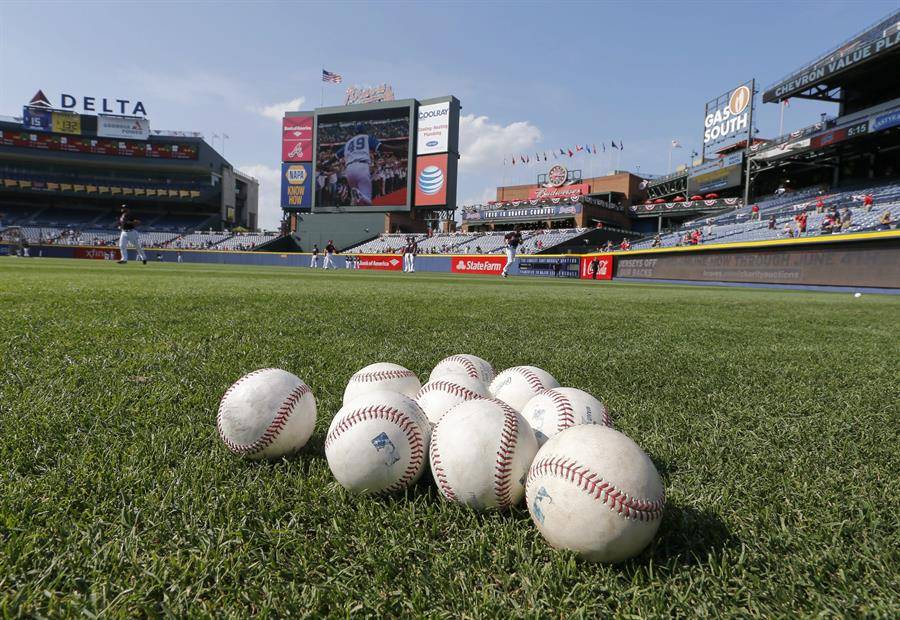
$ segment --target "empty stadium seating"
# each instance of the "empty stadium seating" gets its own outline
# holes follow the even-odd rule
[[[446,233],[436,233],[429,237],[416,236],[420,254],[482,254],[501,253],[506,246],[505,237],[508,231],[492,231],[473,233],[458,232]],[[522,231],[523,243],[520,250],[523,253],[535,253],[548,250],[565,243],[588,231],[584,227],[570,229],[532,230]],[[401,252],[409,235],[401,234],[386,234],[346,251],[353,253],[390,253]]]

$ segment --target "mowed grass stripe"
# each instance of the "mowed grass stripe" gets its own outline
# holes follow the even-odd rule
[[[0,607],[5,615],[289,615],[587,616],[615,615],[892,615],[900,604],[900,491],[897,320],[900,300],[885,296],[581,282],[527,278],[310,271],[306,269],[103,262],[4,258],[0,260],[0,347],[4,351],[0,388]],[[524,505],[506,515],[479,515],[442,501],[428,476],[405,496],[367,500],[348,496],[333,480],[323,456],[322,439],[351,373],[372,361],[394,361],[426,378],[436,361],[462,351],[489,359],[497,370],[520,364],[540,365],[564,384],[585,389],[610,404],[616,427],[633,437],[654,459],[666,485],[669,504],[659,535],[642,557],[618,567],[589,565],[549,548],[531,525]],[[308,448],[292,459],[260,464],[237,460],[218,442],[213,421],[223,391],[244,372],[269,366],[283,367],[306,379],[317,397],[320,418]]]

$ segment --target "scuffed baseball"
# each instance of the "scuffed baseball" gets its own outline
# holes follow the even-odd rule
[[[491,383],[489,389],[492,396],[505,402],[517,411],[521,412],[529,400],[543,391],[549,389],[559,387],[559,383],[548,372],[533,366],[515,366],[502,371]]]
[[[474,399],[456,405],[444,415],[433,429],[430,456],[431,471],[441,493],[446,499],[480,510],[500,510],[514,505],[520,501],[524,493],[524,481],[529,466],[537,450],[537,443],[533,433],[524,418],[507,404],[495,399]]]
[[[384,390],[397,392],[413,398],[421,387],[421,383],[413,372],[397,364],[382,362],[368,365],[355,373],[350,379],[345,389],[343,400],[343,404],[347,404],[352,399],[372,391]]]
[[[573,426],[550,438],[538,452],[529,470],[526,488],[527,507],[538,530],[553,547],[571,550],[591,561],[616,563],[637,555],[647,546],[659,528],[665,502],[663,484],[652,462],[642,449],[624,434],[602,425],[591,424]]]
[[[582,424],[600,424],[611,427],[612,423],[606,406],[587,392],[576,388],[561,387],[546,390],[529,400],[521,413],[532,427],[539,445],[542,446],[551,437],[571,426]]]
[[[434,367],[429,378],[429,382],[450,376],[461,375],[481,381],[488,386],[495,376],[494,370],[489,362],[477,356],[469,354],[456,354],[443,359]]]
[[[217,416],[217,427],[220,438],[234,454],[251,459],[274,459],[299,450],[307,443],[313,431],[316,420],[316,404],[314,396],[306,383],[292,373],[279,369],[270,368],[255,371],[243,376],[226,391],[220,403]]]
[[[478,398],[485,398],[489,396],[488,389],[480,380],[457,374],[450,374],[442,378],[430,381],[423,386],[415,396],[416,401],[425,413],[432,424],[436,424],[447,411],[459,403]]]
[[[396,392],[377,390],[362,395],[345,404],[332,421],[325,442],[325,453],[329,467],[338,482],[349,491],[362,494],[388,493],[405,489],[419,479],[425,467],[432,428],[422,410],[411,398]]]

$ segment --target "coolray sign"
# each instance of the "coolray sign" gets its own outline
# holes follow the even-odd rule
[[[358,258],[358,269],[375,270],[400,271],[402,267],[402,257],[398,255],[360,255]]]
[[[837,52],[793,75],[766,91],[762,100],[767,103],[787,98],[799,92],[803,91],[824,81],[830,77],[897,48],[900,43],[900,31],[896,30],[882,37],[866,43],[858,42],[852,42]]]
[[[592,263],[595,256],[583,256],[580,260],[580,279],[586,279],[609,280],[613,278],[613,255],[610,254],[596,255],[598,261],[595,279],[592,267]]]
[[[529,194],[529,199],[565,198],[570,197],[577,197],[589,193],[590,189],[590,184],[575,184],[561,187],[541,187],[531,188]]]
[[[704,124],[703,151],[704,159],[707,152],[711,150],[719,150],[749,137],[751,132],[750,121],[753,107],[754,81],[752,80],[708,102],[705,107]]]
[[[454,273],[471,274],[492,275],[500,275],[506,262],[506,258],[501,256],[480,257],[462,256],[453,256],[451,259],[451,271]]]
[[[416,170],[415,206],[441,206],[447,203],[447,186],[448,176],[447,167],[448,157],[446,153],[439,155],[432,155],[417,157]]]
[[[450,124],[450,102],[445,102],[420,106],[418,110],[418,125],[416,151],[418,155],[440,153],[448,151]]]
[[[517,209],[506,209],[486,210],[470,212],[463,212],[463,220],[468,221],[493,220],[538,219],[547,218],[573,217],[582,212],[582,207],[579,203],[575,205],[536,207],[532,207]]]
[[[313,151],[313,117],[292,116],[283,118],[282,137],[282,162],[311,162]]]
[[[311,164],[301,164],[282,163],[282,182],[281,203],[282,209],[289,209],[294,210],[311,208]]]
[[[120,138],[126,138],[144,140],[148,139],[150,134],[150,127],[148,119],[140,117],[128,117],[118,116],[98,115],[97,126],[97,135],[101,137]]]

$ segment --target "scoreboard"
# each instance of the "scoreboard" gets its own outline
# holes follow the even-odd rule
[[[456,205],[459,118],[460,104],[454,96],[420,101],[409,99],[348,106],[321,108],[310,111],[287,112],[283,119],[282,158],[282,209],[290,211],[310,211],[323,213],[408,211],[418,207],[433,209],[453,209]]]

